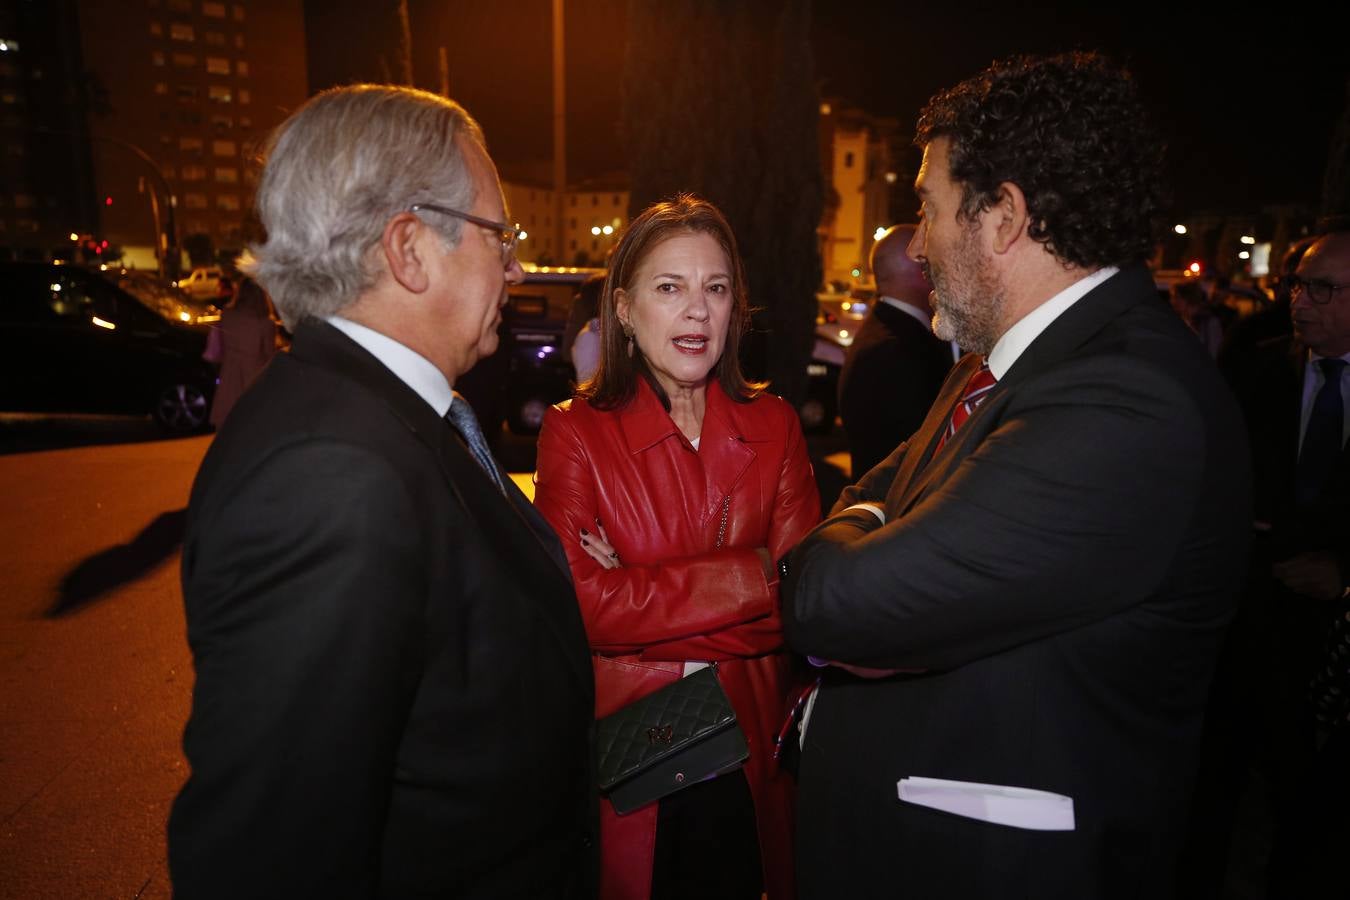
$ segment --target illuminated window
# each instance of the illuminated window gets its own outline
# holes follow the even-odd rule
[[[236,34],[234,40],[235,47],[238,49],[243,49],[245,45],[245,40],[244,35],[240,34]]]
[[[198,193],[187,193],[184,197],[185,208],[194,210],[205,209],[208,207],[207,195]]]
[[[181,177],[184,182],[200,181],[205,180],[206,175],[206,171],[205,167],[197,165],[183,165]]]
[[[240,89],[238,92],[238,102],[242,105],[248,105],[251,101],[250,91],[246,89]]]
[[[248,76],[249,72],[248,62],[244,61],[240,61],[236,63],[236,71],[239,76]]]
[[[233,167],[218,167],[214,169],[215,181],[222,183],[234,184],[238,182],[238,170]]]
[[[179,53],[173,53],[172,58],[173,63],[176,67],[185,68],[191,68],[196,66],[196,58],[193,54]]]
[[[236,145],[234,141],[226,140],[217,140],[213,142],[213,154],[219,156],[234,156],[236,153]]]
[[[171,23],[169,34],[171,40],[189,42],[195,41],[195,31],[191,25],[180,23]]]
[[[212,74],[229,75],[231,70],[230,61],[224,57],[206,57],[206,66],[208,73]]]
[[[158,22],[151,22],[149,25],[149,33],[153,36],[158,37],[162,36],[163,32],[162,24]]]
[[[209,88],[209,99],[218,103],[230,103],[232,100],[232,91],[230,87],[225,85],[211,85]]]
[[[226,44],[226,37],[223,32],[215,31],[206,31],[204,34],[204,39],[207,44],[211,46],[224,47]]]
[[[180,137],[179,142],[179,147],[180,151],[200,154],[203,149],[203,142],[201,138],[193,137]]]
[[[163,67],[165,64],[166,58],[164,53],[159,51],[152,51],[152,65],[158,67]]]
[[[246,116],[241,116],[239,119],[239,125],[244,128],[251,128],[251,118]]]
[[[154,93],[158,95],[164,95],[168,93],[168,87],[167,83],[161,82],[156,82],[154,86]]]
[[[238,195],[232,194],[222,194],[217,196],[216,203],[218,209],[226,211],[238,211],[240,208],[240,203]]]
[[[208,17],[222,19],[226,17],[225,3],[213,2],[202,2],[202,14]]]

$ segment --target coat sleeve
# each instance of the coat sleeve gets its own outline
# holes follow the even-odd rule
[[[1062,367],[1036,384],[1023,385],[999,424],[939,487],[902,516],[882,525],[863,511],[837,513],[814,531],[795,552],[784,592],[784,625],[790,645],[804,653],[876,668],[946,668],[1078,626],[1139,602],[1155,590],[1176,555],[1181,535],[1195,512],[1206,450],[1201,412],[1178,384],[1127,359],[1100,360]]]
[[[550,409],[539,437],[535,504],[559,535],[573,572],[574,584],[592,650],[607,654],[636,654],[654,646],[723,631],[776,614],[776,591],[766,577],[755,547],[734,547],[670,558],[651,565],[629,565],[606,570],[593,560],[578,543],[579,530],[593,528],[599,513],[594,477],[582,439],[565,414]],[[752,649],[763,644],[763,636],[755,637],[755,626],[740,638],[748,644],[727,643],[726,655],[738,646]]]
[[[176,888],[194,896],[247,895],[287,874],[323,880],[289,885],[298,894],[373,895],[395,758],[425,656],[421,637],[428,565],[409,492],[386,461],[365,450],[326,442],[310,442],[279,450],[257,465],[225,499],[211,498],[201,520],[190,527],[183,568],[184,592],[196,674],[192,711],[183,742],[192,774],[172,813],[169,834]]]
[[[775,562],[789,551],[820,519],[819,493],[799,422],[794,411],[786,404],[780,404],[786,415],[783,424],[785,448],[778,476],[777,491],[771,501],[766,547]],[[783,646],[781,611],[778,602],[778,583],[775,576],[770,585],[773,601],[770,614],[738,626],[650,647],[642,653],[645,658],[668,660],[718,660],[730,657],[760,655],[776,651]]]

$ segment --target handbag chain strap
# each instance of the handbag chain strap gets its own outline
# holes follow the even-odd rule
[[[723,498],[720,522],[716,540],[715,549],[720,549],[723,545],[727,528],[730,500],[730,495]]]

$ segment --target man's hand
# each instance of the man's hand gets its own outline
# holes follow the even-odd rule
[[[1275,564],[1272,572],[1283,585],[1294,592],[1320,600],[1327,601],[1335,600],[1342,595],[1344,588],[1338,564],[1331,554],[1323,552],[1301,554]]]

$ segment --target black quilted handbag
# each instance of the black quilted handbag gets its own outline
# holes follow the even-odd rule
[[[625,814],[693,784],[739,767],[749,756],[748,745],[729,700],[717,680],[715,666],[702,669],[652,693],[597,721],[599,786],[619,814]]]

